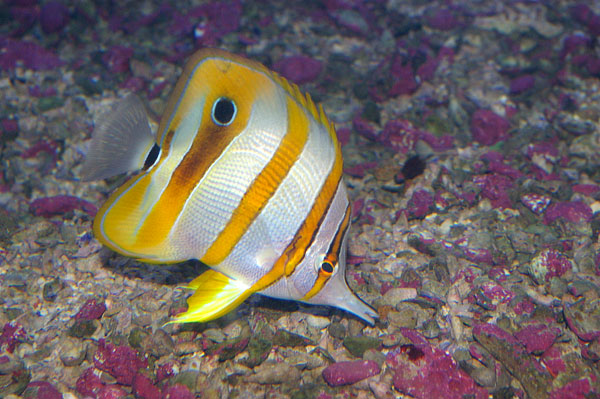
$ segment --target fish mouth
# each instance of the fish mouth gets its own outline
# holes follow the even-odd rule
[[[370,325],[373,326],[378,315],[376,311],[353,293],[348,286],[343,275],[338,274],[331,278],[319,293],[309,300],[309,303],[315,304],[328,305],[344,310],[362,319]]]
[[[359,298],[355,294],[351,293],[351,296],[344,298],[344,302],[335,306],[353,314],[367,322],[369,325],[373,326],[375,322],[375,318],[378,318],[378,314],[374,309]]]

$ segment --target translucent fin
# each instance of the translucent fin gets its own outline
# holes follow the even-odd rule
[[[82,180],[86,181],[103,179],[123,173],[142,169],[146,158],[155,143],[155,139],[150,127],[145,108],[141,101],[137,96],[130,94],[114,106],[111,111],[107,112],[98,123],[93,133],[91,145],[82,169]]]
[[[240,282],[240,281],[229,278],[221,273],[213,270],[210,270],[205,272],[191,282],[187,288],[196,290],[194,294],[187,300],[188,304],[188,310],[174,319],[171,323],[206,322],[221,317],[238,306],[246,299],[250,296],[252,292],[249,286]]]

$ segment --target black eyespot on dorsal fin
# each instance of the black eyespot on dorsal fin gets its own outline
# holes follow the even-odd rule
[[[147,156],[144,163],[143,170],[148,170],[156,161],[157,160],[160,153],[160,148],[155,142],[153,146]]]

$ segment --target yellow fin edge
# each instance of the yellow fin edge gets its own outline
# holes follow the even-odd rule
[[[239,305],[253,293],[250,287],[237,280],[228,277],[219,272],[212,270],[205,272],[190,283],[187,288],[196,290],[193,295],[188,298],[188,310],[175,318],[169,323],[207,322],[218,318],[228,313]]]

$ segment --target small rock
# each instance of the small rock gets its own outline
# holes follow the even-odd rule
[[[129,345],[139,350],[142,346],[142,344],[148,340],[150,336],[149,332],[139,327],[135,327],[131,329],[128,337],[128,341]]]
[[[368,360],[375,361],[381,368],[385,362],[386,358],[385,355],[378,350],[374,349],[369,349],[364,352],[363,357],[364,360]]]
[[[507,368],[509,372],[519,380],[528,396],[534,398],[547,398],[547,389],[551,384],[551,375],[543,369],[536,359],[529,355],[512,335],[498,326],[491,324],[476,324],[473,329],[473,337],[495,358]]]
[[[60,352],[59,356],[61,360],[65,366],[70,367],[77,366],[81,364],[85,358],[87,350],[87,346],[80,339],[66,338],[59,344]]]
[[[263,362],[268,356],[272,348],[272,343],[271,341],[260,336],[255,335],[250,338],[247,349],[248,353],[248,357],[245,363],[248,367],[253,368],[257,366]]]
[[[306,318],[308,325],[318,330],[321,330],[325,328],[330,325],[331,321],[329,318],[320,316],[308,315]]]
[[[552,248],[548,248],[541,251],[539,255],[534,258],[527,266],[528,271],[538,284],[543,284],[551,280],[551,278],[555,276],[559,277],[561,276],[573,268],[572,261],[566,256],[560,252]]]
[[[250,339],[241,337],[227,340],[219,344],[217,344],[207,349],[205,352],[210,355],[217,355],[220,362],[232,359],[239,353],[245,350]]]
[[[99,303],[96,299],[88,299],[75,316],[75,320],[93,320],[100,319],[106,310],[106,306],[103,301]]]
[[[327,384],[333,387],[353,384],[366,378],[376,375],[380,373],[380,367],[375,361],[369,360],[359,360],[352,362],[353,361],[338,362],[329,366],[323,370],[322,375]]]
[[[397,306],[401,302],[411,299],[417,298],[417,290],[414,288],[390,288],[383,296],[382,301],[382,305]]]
[[[77,338],[88,338],[92,336],[98,328],[100,324],[98,320],[77,320],[73,326],[69,329],[68,334],[69,336]]]
[[[345,337],[346,333],[346,328],[344,325],[339,322],[334,322],[329,325],[328,330],[329,335],[330,335],[335,338],[339,339],[343,339]]]
[[[359,358],[363,356],[364,352],[369,349],[376,349],[381,345],[382,341],[377,338],[365,336],[359,336],[357,337],[348,337],[343,340],[343,344],[346,349],[354,356]]]
[[[207,338],[214,342],[219,343],[225,341],[227,337],[226,336],[221,329],[212,328],[204,331],[203,331],[202,335]]]
[[[591,301],[581,300],[571,305],[566,305],[564,308],[564,313],[567,324],[572,331],[583,341],[592,341],[600,338],[600,305],[599,301]]]
[[[59,278],[56,278],[44,284],[43,289],[43,296],[44,300],[50,302],[54,302],[56,299],[59,291],[63,288],[63,284]]]
[[[44,381],[33,381],[28,384],[25,390],[21,395],[22,398],[27,399],[62,399],[63,395],[58,391],[58,389],[48,382]]]
[[[195,395],[191,392],[187,386],[179,384],[175,384],[166,388],[163,393],[162,398],[167,399],[194,399]]]
[[[255,374],[248,377],[248,381],[261,384],[275,384],[288,383],[300,380],[301,374],[298,369],[284,362],[279,363],[271,362],[267,362],[255,368]]]
[[[278,329],[274,335],[273,340],[273,345],[286,347],[303,346],[312,345],[313,343],[310,339],[283,329]]]

